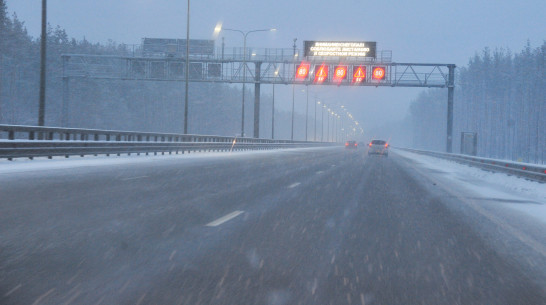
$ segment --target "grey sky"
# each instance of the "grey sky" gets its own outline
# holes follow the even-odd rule
[[[328,40],[377,41],[379,50],[393,50],[393,62],[453,63],[464,67],[470,57],[485,47],[504,47],[518,53],[529,38],[533,46],[541,45],[546,36],[546,5],[544,0],[513,1],[501,0],[494,1],[474,0],[377,1],[345,0],[332,1],[288,0],[261,1],[257,0],[233,0],[229,1],[193,0],[191,4],[191,38],[209,39],[217,22],[222,20],[224,27],[247,30],[273,27],[279,29],[274,33],[253,33],[248,36],[248,45],[252,47],[291,48],[293,38],[298,38],[298,48],[302,47],[303,40]],[[84,37],[93,42],[105,42],[109,39],[122,43],[138,44],[143,37],[185,38],[186,26],[186,0],[48,0],[48,22],[65,28],[70,37],[80,39]],[[312,86],[310,93],[327,101],[345,103],[367,127],[402,118],[406,112],[410,101],[421,90],[397,88],[341,88]],[[35,37],[39,35],[41,0],[7,0],[8,9],[10,13],[15,11],[20,19],[24,21],[30,34]],[[288,109],[291,102],[291,89],[284,86],[278,86],[279,106]],[[241,34],[225,32],[226,46],[237,47],[242,45]],[[304,95],[300,90],[298,100],[298,112],[305,112]],[[261,89],[266,94],[270,94],[270,87]]]

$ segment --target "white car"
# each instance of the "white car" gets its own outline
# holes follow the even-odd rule
[[[389,145],[386,141],[382,140],[372,140],[369,144],[368,155],[375,154],[383,155],[384,156],[388,156],[388,151]]]

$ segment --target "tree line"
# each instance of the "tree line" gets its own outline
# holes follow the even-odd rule
[[[487,48],[470,59],[468,65],[457,69],[454,105],[454,152],[459,152],[461,132],[476,132],[478,139],[478,155],[488,157],[537,163],[546,163],[546,68],[545,64],[546,42],[534,49],[529,42],[518,54],[502,48],[493,49]],[[410,109],[411,125],[413,132],[413,145],[419,148],[443,151],[445,149],[447,110],[447,91],[440,89],[431,89],[421,93],[412,103]]]
[[[164,82],[86,79],[70,79],[69,88],[68,127],[181,133],[183,129],[184,107],[184,82]],[[8,16],[6,1],[0,0],[0,124],[37,125],[38,112],[40,39],[31,37],[27,32],[24,22],[18,19],[17,15]],[[190,83],[189,120],[189,133],[233,136],[241,133],[241,86],[223,84],[197,83]],[[130,46],[110,41],[105,44],[92,43],[84,38],[80,40],[70,38],[66,31],[59,26],[53,27],[49,24],[47,30],[46,126],[61,126],[62,100],[62,54],[87,54],[129,56],[134,52]],[[275,138],[290,139],[291,113],[280,110],[275,110]],[[271,135],[271,96],[264,95],[261,102],[260,134],[263,138]],[[245,107],[245,134],[252,137],[253,123],[253,93],[247,89]],[[304,139],[304,128],[298,125],[295,129],[295,138]],[[305,121],[301,115],[296,115],[297,122]]]

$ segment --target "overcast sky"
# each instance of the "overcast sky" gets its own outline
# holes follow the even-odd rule
[[[518,53],[529,39],[534,47],[540,45],[546,37],[546,0],[509,1],[505,0],[467,0],[381,1],[347,0],[327,1],[293,0],[232,0],[228,1],[210,0],[191,0],[190,37],[197,39],[211,39],[214,27],[221,20],[225,27],[244,30],[276,28],[276,32],[251,33],[246,41],[249,47],[291,48],[294,38],[298,39],[298,48],[302,48],[303,40],[331,40],[376,41],[379,50],[392,50],[394,62],[435,63],[453,63],[460,67],[466,65],[469,58],[487,46],[508,48]],[[48,22],[54,26],[59,25],[66,30],[69,36],[79,39],[84,37],[91,42],[105,42],[110,39],[120,43],[139,44],[142,37],[173,38],[185,38],[187,0],[48,0]],[[402,88],[345,88],[311,86],[311,94],[332,103],[344,103],[368,127],[401,118],[405,115],[410,102],[421,90]],[[40,33],[41,0],[7,0],[8,11],[17,13],[19,19],[24,21],[30,34],[36,38]],[[291,104],[291,89],[286,86],[278,86],[279,106],[289,108]],[[237,33],[224,32],[226,47],[242,47],[242,36]],[[305,111],[304,93],[299,90],[298,111]],[[267,94],[271,89],[264,86],[261,91]]]

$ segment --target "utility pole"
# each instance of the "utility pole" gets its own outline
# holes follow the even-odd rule
[[[184,118],[184,134],[188,134],[188,103],[189,73],[189,46],[190,40],[189,42],[190,24],[190,0],[187,0],[187,20],[186,51],[186,55],[185,60],[186,64],[185,75],[185,95]]]
[[[308,139],[308,113],[309,109],[308,105],[309,101],[309,93],[308,86],[306,86],[306,118],[305,135],[305,141],[309,140]]]
[[[291,139],[293,142],[294,138],[294,118],[295,100],[295,86],[293,83],[292,88],[292,112],[291,133]],[[293,41],[293,56],[294,62],[295,64],[296,54],[296,44],[297,38],[294,38]]]
[[[40,80],[39,101],[39,105],[38,126],[44,126],[45,122],[45,108],[46,86],[46,51],[47,43],[46,45],[47,37],[47,30],[46,32],[47,24],[47,0],[42,0],[42,17],[41,40],[40,63]]]

